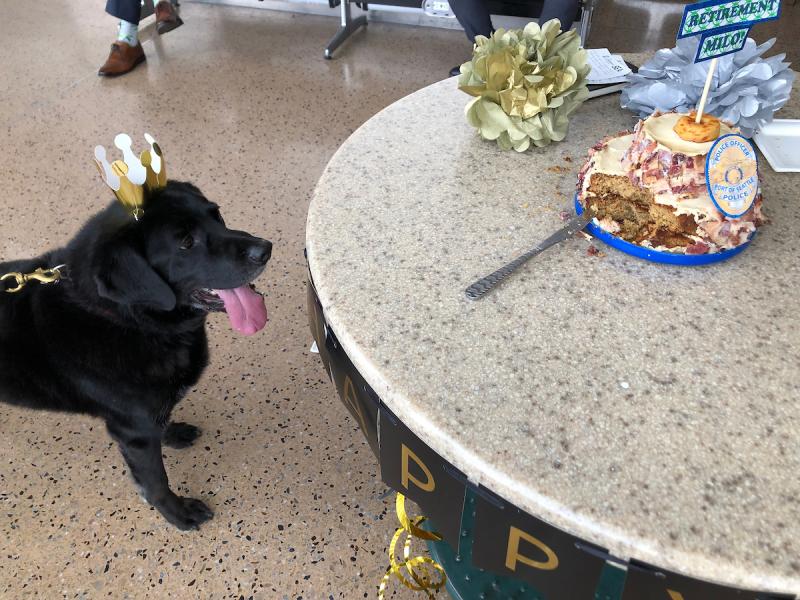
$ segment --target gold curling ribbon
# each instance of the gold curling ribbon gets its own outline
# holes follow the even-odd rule
[[[392,574],[406,587],[412,590],[425,592],[429,599],[433,599],[435,594],[446,584],[446,575],[442,566],[429,557],[417,556],[411,557],[411,541],[414,537],[426,540],[440,541],[442,539],[439,534],[423,530],[419,527],[427,518],[423,516],[409,518],[405,508],[405,496],[397,492],[396,501],[396,513],[401,525],[396,531],[391,541],[388,551],[390,565],[380,583],[378,591],[378,600],[384,600],[384,596]],[[406,536],[403,548],[403,561],[398,561],[396,555],[396,547],[401,537],[405,532]],[[434,580],[435,571],[439,572],[440,576],[439,580]],[[404,575],[403,568],[407,571],[411,581]]]

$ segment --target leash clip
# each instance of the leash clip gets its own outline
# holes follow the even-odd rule
[[[62,264],[51,268],[45,269],[40,267],[36,269],[31,273],[25,274],[18,272],[12,272],[0,276],[0,281],[5,281],[11,279],[16,280],[16,287],[6,289],[6,293],[15,293],[21,291],[29,281],[35,280],[43,284],[56,283],[62,278],[61,269],[66,265]]]
[[[16,281],[16,287],[12,288],[7,288],[5,291],[9,293],[14,293],[22,290],[26,282],[25,277],[22,273],[16,272],[12,272],[0,276],[0,281],[4,281],[14,278]]]

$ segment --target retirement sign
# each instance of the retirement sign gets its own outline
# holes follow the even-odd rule
[[[732,0],[726,1],[712,0],[686,6],[678,35],[679,39],[718,29],[747,26],[757,23],[777,19],[780,15],[780,0]]]
[[[705,33],[702,36],[694,62],[701,62],[713,58],[736,52],[740,50],[744,47],[750,29],[749,25],[744,27],[736,27]]]

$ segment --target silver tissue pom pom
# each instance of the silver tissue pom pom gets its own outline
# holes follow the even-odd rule
[[[786,54],[780,54],[764,59],[760,57],[775,44],[775,38],[759,45],[749,37],[742,50],[719,58],[708,96],[705,112],[737,126],[743,135],[749,137],[762,126],[772,120],[773,113],[785,105],[791,92],[794,74],[784,60]],[[637,73],[627,76],[630,83],[622,92],[621,105],[644,118],[656,111],[688,112],[695,109],[700,99],[711,61],[693,63],[700,40],[699,36],[677,40],[676,48],[659,50],[654,57],[642,65]]]

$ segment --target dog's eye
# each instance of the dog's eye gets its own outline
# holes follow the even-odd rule
[[[190,249],[194,246],[195,241],[191,234],[187,234],[182,238],[180,246],[181,249],[186,250]]]

